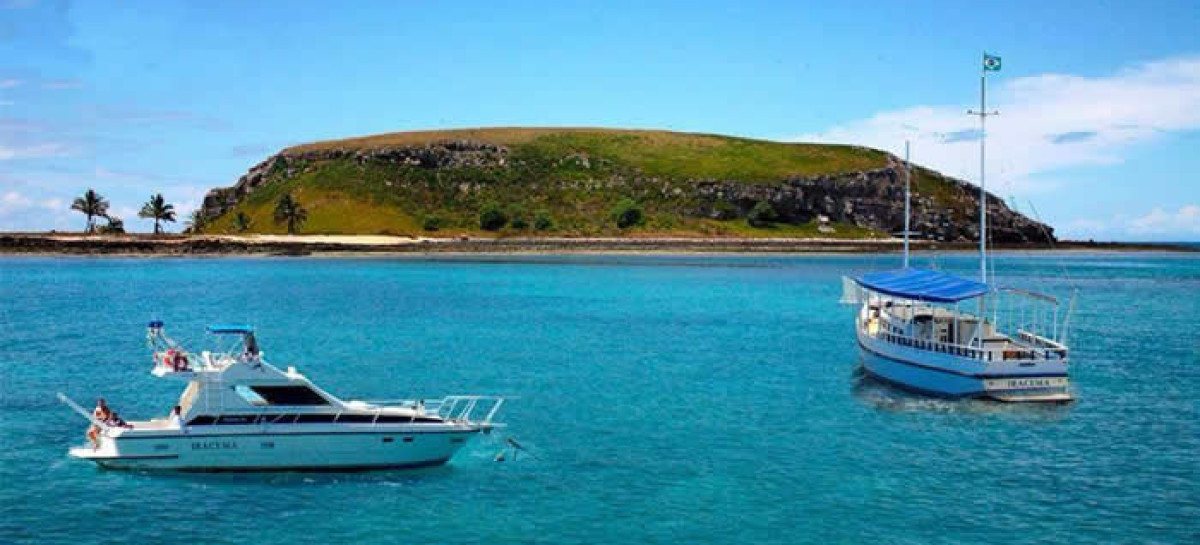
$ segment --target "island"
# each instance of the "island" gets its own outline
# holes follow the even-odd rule
[[[231,186],[210,189],[184,234],[133,235],[120,233],[0,233],[0,253],[179,254],[259,253],[295,255],[328,252],[548,252],[601,251],[864,252],[897,250],[904,223],[905,177],[911,175],[911,227],[917,247],[971,250],[978,237],[979,192],[975,185],[914,165],[883,151],[858,146],[778,142],[718,135],[650,130],[582,128],[484,128],[401,132],[312,143],[286,148],[253,166]],[[1002,199],[988,193],[989,242],[999,248],[1139,248],[1135,245],[1058,242],[1053,228],[1011,209]]]

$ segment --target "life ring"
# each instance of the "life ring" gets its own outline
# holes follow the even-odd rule
[[[161,364],[165,367],[173,367],[177,352],[173,349],[169,349],[163,354]]]

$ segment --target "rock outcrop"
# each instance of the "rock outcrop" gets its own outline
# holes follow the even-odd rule
[[[695,192],[711,205],[696,212],[715,218],[722,217],[720,202],[732,204],[744,216],[760,201],[770,202],[783,220],[796,223],[806,222],[822,215],[836,221],[893,233],[902,233],[904,225],[904,174],[900,163],[886,168],[849,174],[785,179],[776,184],[748,184],[737,181],[699,181],[694,184]],[[934,198],[914,193],[910,199],[911,213],[910,228],[918,237],[947,242],[978,240],[978,188],[961,180],[942,178],[953,201],[939,204]],[[1042,242],[1053,239],[1053,229],[1012,210],[1000,198],[988,194],[988,224],[990,241],[1004,243]]]

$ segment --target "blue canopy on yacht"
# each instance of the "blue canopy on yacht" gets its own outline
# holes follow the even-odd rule
[[[854,279],[860,286],[873,291],[897,297],[923,301],[951,303],[984,295],[990,290],[986,284],[939,271],[921,269],[905,268],[894,270],[869,273]]]
[[[222,324],[220,325],[208,325],[207,330],[213,334],[249,334],[253,332],[253,329],[248,325],[236,325]]]

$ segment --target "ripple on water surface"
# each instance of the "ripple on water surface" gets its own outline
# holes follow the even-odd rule
[[[837,305],[841,275],[895,264],[895,256],[807,257],[558,257],[483,259],[0,259],[0,543],[433,543],[488,542],[891,543],[1194,542],[1200,510],[1196,476],[1200,446],[1196,417],[1200,348],[1192,332],[1200,330],[1200,260],[1186,256],[1107,254],[1000,258],[1001,281],[1066,294],[1070,287],[1059,275],[1061,259],[1082,291],[1074,324],[1073,382],[1078,402],[1061,407],[935,400],[900,392],[860,377],[849,309]],[[422,470],[357,473],[179,474],[103,471],[65,457],[65,448],[82,440],[82,422],[53,399],[56,390],[82,400],[102,393],[126,416],[162,415],[180,392],[149,375],[141,324],[151,318],[164,318],[173,333],[193,341],[207,322],[255,323],[268,358],[281,365],[296,365],[321,385],[346,397],[387,398],[471,392],[521,395],[504,410],[510,430],[530,451],[514,461],[493,462],[504,434],[470,444],[449,466]],[[971,259],[939,257],[940,266],[972,274]]]

